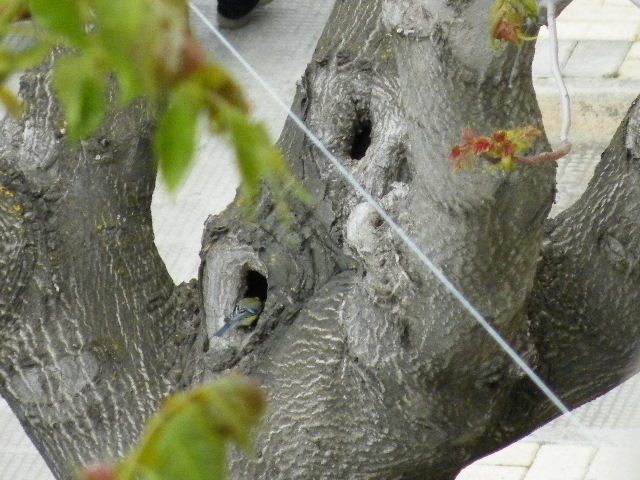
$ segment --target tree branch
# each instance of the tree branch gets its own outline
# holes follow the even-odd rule
[[[78,145],[70,145],[66,138],[58,106],[51,95],[49,68],[47,64],[22,76],[22,92],[26,110],[24,119],[5,118],[0,127],[0,159],[2,184],[0,222],[7,226],[2,237],[4,245],[14,245],[8,250],[2,249],[0,261],[11,275],[11,285],[4,285],[0,312],[0,385],[3,394],[53,471],[61,480],[74,478],[74,464],[122,454],[136,438],[146,418],[155,410],[160,399],[180,383],[192,383],[197,370],[186,354],[194,343],[199,329],[196,301],[186,287],[176,290],[153,244],[150,203],[156,175],[149,142],[152,121],[142,103],[112,114],[97,136]]]
[[[547,377],[551,385],[561,392],[571,405],[577,406],[619,383],[630,375],[636,367],[634,362],[640,343],[640,326],[636,320],[640,305],[636,287],[640,278],[640,225],[637,213],[640,206],[639,179],[640,140],[637,134],[640,114],[636,99],[606,150],[585,193],[572,207],[548,222],[547,237],[532,299],[528,309],[532,320],[541,363],[548,370]]]

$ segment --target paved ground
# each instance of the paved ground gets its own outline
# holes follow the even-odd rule
[[[599,156],[640,87],[640,11],[626,0],[575,0],[559,18],[560,52],[573,101],[574,122],[572,136],[577,144],[574,152],[559,164],[558,198],[552,214],[565,208],[579,195],[588,181]],[[598,441],[590,441],[565,419],[557,419],[521,441],[477,462],[461,472],[457,480],[640,480],[640,468],[636,443],[640,433],[640,380],[633,379],[576,412],[581,422],[593,428]],[[221,210],[233,197],[238,178],[231,165],[231,152],[218,139],[204,138],[199,147],[200,160],[176,197],[172,199],[160,188],[153,201],[154,225],[158,247],[176,281],[188,280],[196,274],[202,225],[207,215]],[[292,99],[295,80],[301,76],[334,0],[297,0],[293,2],[276,1],[255,15],[254,21],[241,30],[227,32],[228,37],[268,81],[283,99]],[[0,402],[0,480],[53,480],[51,475],[6,405]],[[541,32],[534,64],[534,77],[547,130],[553,143],[553,133],[559,130],[558,97],[548,73],[545,32]],[[208,47],[237,73],[254,103],[256,115],[266,121],[275,137],[283,126],[284,116],[220,45],[212,39]],[[198,0],[210,19],[214,17],[214,1]]]

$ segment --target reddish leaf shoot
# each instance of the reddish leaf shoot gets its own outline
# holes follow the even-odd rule
[[[500,169],[508,171],[513,170],[516,163],[522,163],[520,155],[531,147],[534,141],[542,132],[533,126],[529,125],[508,130],[496,130],[489,136],[479,136],[469,128],[465,128],[461,134],[464,143],[454,146],[451,151],[449,158],[454,161],[455,170],[472,167],[478,157],[485,159]]]
[[[519,44],[523,41],[535,40],[536,37],[528,36],[522,32],[528,20],[536,20],[538,17],[538,8],[535,0],[495,0],[492,6],[490,17],[490,37],[493,48],[498,50],[503,42]]]

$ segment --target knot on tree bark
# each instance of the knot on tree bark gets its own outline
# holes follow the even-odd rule
[[[402,0],[394,2],[383,2],[382,18],[384,23],[388,30],[402,36],[413,38],[426,37],[430,35],[430,29],[429,20],[433,18],[426,7],[426,2],[421,2]]]
[[[368,203],[364,202],[353,208],[346,222],[345,237],[347,246],[355,252],[355,257],[362,261],[366,274],[362,285],[370,301],[374,303],[388,303],[398,292],[407,287],[411,282],[404,270],[399,264],[399,253],[393,248],[396,235],[385,222],[376,210]],[[380,204],[386,211],[397,217],[399,212],[405,208],[405,201],[409,191],[408,185],[401,182],[393,182],[391,191],[381,199]]]

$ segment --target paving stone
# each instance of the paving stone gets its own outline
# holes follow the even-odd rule
[[[54,480],[53,474],[49,470],[42,459],[31,451],[10,451],[3,452],[2,461],[0,465],[0,478],[4,480]]]
[[[587,472],[596,450],[593,446],[558,445],[550,444],[541,446],[532,465],[525,476],[523,480],[583,480]]]
[[[474,464],[461,471],[455,480],[523,480],[527,470],[525,467],[504,466],[493,466],[478,464]]]
[[[564,23],[579,22],[595,22],[601,24],[606,24],[622,22],[628,23],[640,20],[640,9],[636,7],[630,1],[625,5],[609,5],[605,6],[596,4],[587,4],[574,0],[568,7],[564,9],[558,18],[558,24],[563,25]]]
[[[552,75],[551,71],[550,60],[549,39],[537,39],[535,53],[532,66],[533,75],[537,77],[549,77]],[[558,40],[558,53],[560,68],[563,69],[576,45],[577,41],[575,40]]]
[[[628,6],[630,2],[630,0],[604,0],[603,5],[606,6]]]
[[[491,465],[528,467],[532,464],[540,446],[538,443],[534,442],[521,441],[510,445],[507,447],[477,461],[476,464]]]
[[[562,24],[574,21],[590,22],[594,20],[594,16],[598,14],[603,10],[601,1],[596,3],[592,2],[588,3],[584,1],[574,0],[561,12],[557,19],[558,24]]]
[[[604,23],[621,21],[628,22],[632,21],[636,22],[640,21],[640,8],[634,6],[630,0],[626,5],[617,5],[605,6],[599,11],[600,17],[593,19],[601,24]]]
[[[629,21],[621,22],[607,22],[605,23],[593,22],[588,29],[586,33],[585,39],[604,41],[625,41],[632,42],[636,40],[639,28],[638,22],[631,19]]]
[[[604,395],[572,411],[581,424],[602,431],[605,437],[610,437],[612,432],[617,431],[623,434],[636,434],[635,438],[640,438],[640,375],[636,375],[622,384],[614,388]],[[563,169],[559,169],[558,176],[563,183],[569,184],[570,195],[579,195],[586,185],[589,179],[589,172],[595,164],[594,156],[598,153],[596,149],[581,149],[574,161],[570,161]],[[546,425],[539,430],[547,430],[550,438],[572,428],[571,422],[565,417],[561,417]]]
[[[640,58],[628,58],[624,60],[617,73],[620,78],[629,79],[640,79]]]
[[[0,480],[54,480],[53,476],[22,428],[15,416],[4,399],[0,398]]]
[[[595,9],[603,6],[606,0],[574,0],[570,3],[570,7],[571,6],[577,7],[581,9],[587,9],[585,8]],[[565,14],[566,9],[559,15],[561,20]],[[610,9],[613,6],[609,6]]]
[[[557,35],[559,40],[568,39],[572,39],[574,40],[587,38],[587,33],[593,22],[586,22],[573,21],[571,22],[557,22]],[[544,39],[549,38],[549,33],[547,27],[541,27],[537,38]]]
[[[623,62],[633,42],[621,41],[610,41],[580,40],[573,50],[562,72],[568,77],[599,77],[599,78],[615,76]]]
[[[640,448],[603,447],[599,449],[592,461],[585,480],[636,480],[640,479]]]
[[[635,41],[632,45],[627,54],[626,59],[640,59],[640,42]]]
[[[557,181],[555,202],[549,215],[553,217],[573,204],[585,190],[596,166],[599,161],[603,146],[598,147],[578,145],[573,149],[571,153],[558,161],[558,167],[556,175]],[[571,423],[564,418],[559,418],[542,428],[554,429],[554,432],[559,431],[566,432]],[[555,424],[559,424],[557,428],[553,428]]]

